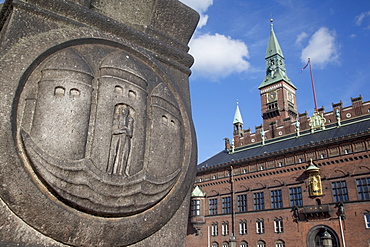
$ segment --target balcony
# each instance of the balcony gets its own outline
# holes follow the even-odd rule
[[[196,225],[201,225],[205,224],[205,217],[203,216],[199,216],[199,215],[197,216],[191,216],[191,224]]]
[[[190,221],[193,227],[196,232],[194,233],[197,235],[201,235],[201,232],[203,227],[206,222],[205,223],[205,218],[204,216],[196,215],[195,216],[191,216]]]
[[[331,217],[331,211],[330,205],[325,204],[321,205],[309,206],[304,206],[300,212],[302,214],[305,216],[306,220],[312,219],[321,218]]]

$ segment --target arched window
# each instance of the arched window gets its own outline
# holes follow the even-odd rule
[[[261,240],[257,242],[257,247],[266,247],[266,245],[264,241]]]
[[[285,247],[285,242],[281,240],[279,240],[275,242],[275,247]]]
[[[80,95],[80,91],[77,89],[76,88],[72,88],[70,91],[70,96],[77,97],[81,96]]]
[[[222,235],[224,236],[229,235],[229,224],[226,220],[226,222],[222,222]]]
[[[217,222],[213,222],[211,228],[212,233],[211,231],[212,235],[213,236],[217,236],[218,234],[218,223]]]
[[[246,235],[247,233],[247,221],[245,220],[241,220],[239,223],[239,234],[242,235]]]
[[[222,243],[222,247],[229,247],[229,243],[225,241],[225,242]]]
[[[240,243],[240,247],[248,247],[248,243],[245,241],[241,241]]]
[[[168,120],[167,116],[163,115],[162,118],[162,122],[165,126],[166,125],[168,124]]]
[[[136,98],[136,92],[135,92],[131,90],[130,89],[128,94],[129,98]]]
[[[339,240],[338,236],[334,230],[327,226],[323,225],[317,225],[310,230],[307,235],[307,246],[318,247],[322,247],[324,246],[323,242],[326,241],[330,241],[332,247],[339,247],[338,242],[339,244]]]
[[[54,91],[54,95],[57,96],[64,96],[65,94],[65,88],[64,88],[60,86],[56,87],[55,87]]]
[[[257,219],[256,222],[256,233],[259,234],[263,234],[264,232],[264,220],[262,219]]]
[[[274,232],[277,233],[282,233],[283,231],[283,219],[281,218],[275,218],[274,221]]]
[[[219,244],[217,242],[213,242],[212,245],[212,247],[219,247]]]
[[[114,88],[115,93],[119,95],[123,95],[123,88],[122,87],[117,85],[116,87],[115,85],[115,90]]]

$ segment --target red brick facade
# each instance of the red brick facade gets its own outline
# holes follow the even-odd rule
[[[332,136],[303,144],[297,147],[288,147],[283,150],[271,150],[258,155],[253,155],[240,159],[231,159],[227,162],[214,164],[212,158],[199,165],[195,184],[206,195],[200,196],[193,195],[192,200],[199,200],[199,204],[190,214],[187,239],[187,246],[231,246],[230,237],[235,236],[236,246],[280,246],[320,246],[324,229],[329,233],[334,246],[370,246],[370,101],[364,103],[360,97],[352,100],[352,106],[343,108],[341,104],[333,104],[333,111],[324,113],[321,108],[321,113],[326,119],[326,128],[311,133],[306,114],[301,114],[301,136],[297,136],[293,128],[280,138],[271,138],[263,146],[260,139],[256,139],[260,144],[244,145],[231,151],[230,146],[226,146],[225,155],[232,156],[249,149],[267,148],[275,143],[283,145],[288,138],[302,139],[347,128],[346,135]],[[321,196],[309,196],[310,187],[307,170],[311,159],[320,172],[322,192]],[[340,124],[335,115],[336,108],[340,109]],[[263,221],[263,231],[258,233],[257,225]],[[301,200],[295,209],[292,200],[297,198]],[[282,221],[281,229],[276,229],[277,220]],[[256,203],[263,194],[263,206]],[[222,228],[224,224],[228,224],[228,231]],[[217,225],[218,233],[214,232]],[[246,199],[246,206],[242,203]],[[343,202],[342,209],[339,202]],[[217,209],[210,209],[217,205]]]
[[[250,128],[242,131],[242,134],[236,135],[234,137],[234,143],[235,147],[239,147],[254,143],[261,142],[261,130],[263,129],[265,132],[265,137],[267,140],[273,138],[295,133],[296,131],[295,122],[296,124],[296,119],[288,118],[290,117],[284,118],[280,117],[278,122],[276,118],[272,120],[264,121],[263,125],[256,126],[256,132],[251,132]],[[361,96],[360,96],[355,98],[351,98],[352,105],[347,107],[343,107],[342,102],[332,104],[332,110],[327,112],[322,108],[318,109],[319,113],[323,115],[326,120],[326,124],[337,123],[338,119],[336,115],[336,111],[338,108],[339,112],[341,121],[343,121],[366,114],[370,108],[370,101],[364,103]],[[308,130],[310,129],[309,122],[310,119],[306,111],[305,113],[298,114],[299,118],[300,126],[300,131]],[[265,106],[263,103],[262,104],[263,111],[267,109],[264,109]],[[262,102],[264,102],[265,100],[263,97]],[[231,146],[226,147],[231,149]],[[275,122],[277,124],[271,124]]]
[[[186,246],[191,247],[310,247],[370,247],[370,101],[363,102],[362,97],[352,98],[352,106],[342,107],[342,102],[333,104],[331,111],[325,112],[324,108],[318,109],[311,117],[307,113],[299,114],[296,107],[295,87],[286,76],[283,56],[272,28],[267,51],[272,51],[266,55],[266,78],[260,86],[261,108],[264,123],[257,127],[253,134],[250,129],[244,130],[238,106],[234,119],[234,136],[232,141],[225,139],[225,149],[197,166],[197,173],[189,218]]]

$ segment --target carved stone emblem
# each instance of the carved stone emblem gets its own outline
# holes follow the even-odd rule
[[[194,59],[188,52],[188,44],[199,20],[199,14],[178,0],[126,0],[7,0],[2,6],[0,28],[0,93],[0,210],[0,245],[39,246],[150,246],[154,244],[161,246],[184,245],[190,194],[195,177],[197,156],[196,137],[191,115],[189,77]]]
[[[65,48],[55,52],[43,60],[31,73],[22,91],[17,117],[21,119],[19,128],[20,149],[24,151],[27,157],[26,162],[46,189],[56,197],[69,206],[89,214],[101,216],[126,216],[136,214],[153,206],[168,194],[176,182],[181,171],[184,146],[184,129],[182,123],[182,114],[176,94],[156,72],[141,60],[128,52],[121,49],[104,45],[84,44]]]

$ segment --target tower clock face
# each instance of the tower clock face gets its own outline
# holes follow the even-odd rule
[[[272,92],[267,93],[267,103],[269,103],[277,100],[277,93],[276,91],[272,91]]]
[[[290,92],[287,92],[287,97],[289,102],[290,101],[292,103],[294,103],[294,94]]]

